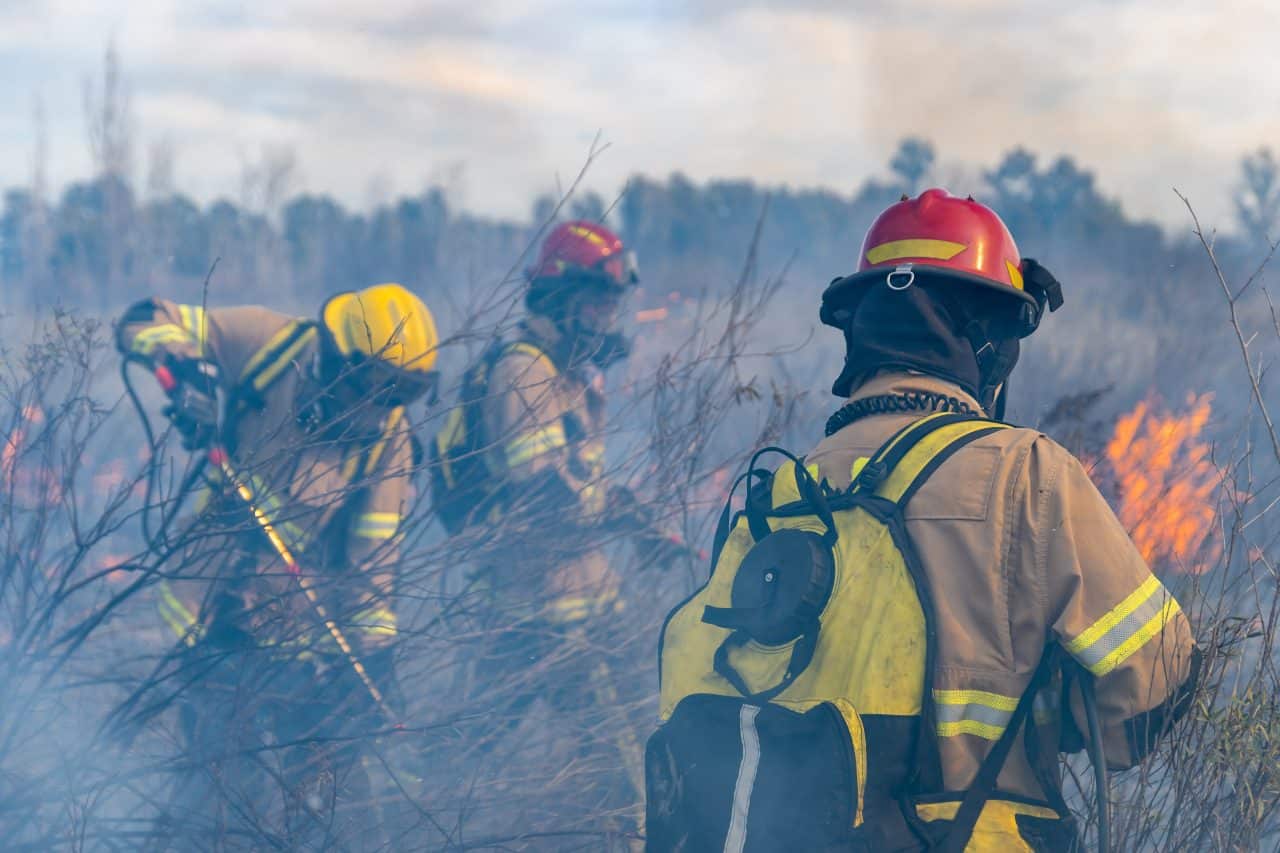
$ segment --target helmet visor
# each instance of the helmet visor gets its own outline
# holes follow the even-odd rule
[[[608,257],[601,260],[597,267],[601,271],[610,279],[623,288],[635,284],[639,281],[637,261],[634,252],[626,251]]]

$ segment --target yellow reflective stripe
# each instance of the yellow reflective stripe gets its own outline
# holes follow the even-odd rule
[[[563,425],[558,423],[544,428],[526,433],[509,442],[504,446],[507,467],[515,467],[544,454],[566,446],[567,442]]]
[[[546,607],[550,612],[547,618],[557,623],[569,623],[584,620],[592,616],[605,612],[617,599],[617,592],[593,596],[563,596],[550,602]]]
[[[933,694],[936,702],[942,705],[981,705],[1001,711],[1012,711],[1016,709],[1019,699],[1015,697],[978,690],[952,690],[934,689]]]
[[[949,260],[968,248],[965,244],[935,239],[918,238],[892,241],[875,246],[867,251],[866,258],[873,265],[906,258],[917,258]]]
[[[1153,574],[1132,593],[1106,614],[1065,645],[1066,650],[1080,661],[1096,675],[1105,675],[1113,670],[1159,633],[1180,609],[1177,603]]]
[[[402,419],[404,411],[403,407],[397,407],[390,412],[384,424],[382,437],[369,452],[362,474],[367,475],[375,468],[392,436],[394,431]]]
[[[1170,597],[1165,600],[1159,612],[1113,651],[1094,665],[1088,667],[1097,676],[1103,676],[1115,669],[1153,638],[1159,634],[1173,617],[1181,610],[1174,598]]]
[[[175,324],[162,324],[139,331],[134,337],[132,344],[132,350],[142,355],[149,355],[161,344],[178,342],[187,343],[193,342],[192,336],[179,326]]]
[[[296,330],[297,320],[289,323],[276,333],[260,348],[254,354],[249,360],[242,371],[240,380],[243,381],[256,370],[275,348],[281,345]]]
[[[452,452],[456,449],[465,449],[467,436],[465,409],[459,405],[449,412],[444,427],[435,437],[435,441],[440,473],[447,488],[453,490],[457,485],[451,462]]]
[[[301,322],[295,320],[286,325],[269,339],[248,361],[241,373],[240,382],[246,381],[249,377],[253,377],[252,386],[255,391],[260,391],[267,386],[285,370],[302,349],[314,339],[317,333],[315,327],[309,328],[292,343],[277,354],[276,350],[295,334]],[[271,358],[270,363],[266,363],[267,358]]]
[[[349,482],[353,481],[356,477],[360,463],[361,454],[357,452],[352,452],[343,462],[340,472],[340,475],[343,480]]]
[[[978,690],[950,689],[934,689],[933,695],[937,708],[937,734],[944,737],[962,734],[970,734],[993,740],[998,739],[1009,723],[1018,704],[1018,697]]]
[[[181,304],[178,308],[182,324],[185,329],[194,339],[200,356],[202,357],[206,354],[207,344],[207,318],[205,309],[201,306]]]
[[[385,607],[366,609],[355,615],[352,623],[353,627],[365,634],[375,636],[395,637],[398,632],[398,624],[396,615],[393,611]]]
[[[301,350],[311,342],[317,333],[313,327],[299,337],[296,341],[279,354],[272,364],[263,369],[253,380],[253,386],[255,390],[260,391],[270,385],[293,361]]]
[[[1004,731],[1005,727],[992,725],[974,720],[962,720],[957,722],[939,723],[937,727],[937,734],[942,737],[949,737],[964,734],[974,735],[992,741],[998,740]]]
[[[507,351],[504,355],[513,352],[518,352],[530,356],[536,361],[543,361],[551,376],[558,376],[558,372],[549,356],[545,352],[533,345],[526,342],[515,342],[508,347]]]
[[[400,525],[402,518],[397,512],[369,512],[357,516],[353,529],[354,535],[362,538],[378,540],[385,540],[394,537]]]
[[[1073,655],[1077,655],[1110,631],[1162,586],[1157,578],[1152,574],[1146,581],[1105,615],[1067,644],[1065,649]]]
[[[162,580],[157,585],[158,598],[157,609],[164,620],[175,634],[189,645],[193,645],[201,632],[201,626],[197,618],[173,592],[169,584]]]

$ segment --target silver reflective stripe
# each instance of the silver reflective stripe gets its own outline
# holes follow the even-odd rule
[[[742,853],[745,846],[749,808],[760,759],[760,747],[758,733],[755,726],[755,719],[761,708],[753,705],[743,705],[740,709],[740,730],[742,755],[734,790],[731,819],[725,840],[724,853]]]

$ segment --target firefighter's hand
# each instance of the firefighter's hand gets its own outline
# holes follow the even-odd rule
[[[622,486],[611,486],[608,492],[606,504],[606,514],[611,525],[620,530],[633,533],[643,533],[650,530],[654,523],[653,513],[645,506],[640,501],[630,489]]]
[[[642,570],[652,567],[664,571],[669,569],[672,564],[684,556],[687,550],[679,538],[666,536],[654,531],[636,535],[633,540],[637,557],[640,561]]]
[[[215,438],[218,424],[219,406],[217,395],[218,375],[216,365],[206,361],[185,359],[172,361],[166,366],[177,383],[167,392],[171,401],[162,412],[181,434],[183,447],[189,451],[209,446]]]

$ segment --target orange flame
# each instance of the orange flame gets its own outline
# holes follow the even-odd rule
[[[1211,414],[1212,394],[1188,395],[1186,412],[1179,414],[1162,409],[1151,397],[1120,418],[1104,453],[1115,476],[1118,498],[1118,515],[1148,564],[1196,573],[1206,572],[1216,555],[1216,548],[1208,544],[1215,527],[1216,499],[1223,479],[1210,458],[1211,444],[1201,436]]]

